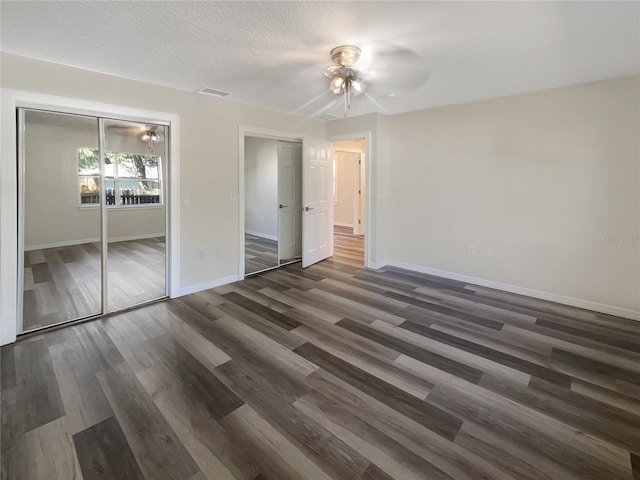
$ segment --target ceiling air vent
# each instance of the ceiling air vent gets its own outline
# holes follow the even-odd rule
[[[224,97],[230,95],[230,92],[228,92],[217,90],[210,88],[203,88],[199,90],[198,89],[198,93],[201,93],[214,96],[220,97]]]

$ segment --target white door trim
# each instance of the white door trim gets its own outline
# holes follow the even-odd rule
[[[2,88],[1,92],[0,115],[0,221],[0,233],[0,344],[4,345],[15,341],[17,333],[18,297],[21,293],[18,283],[18,203],[16,129],[16,108],[42,109],[65,113],[71,113],[163,124],[170,126],[170,153],[168,209],[168,232],[169,256],[168,293],[172,298],[180,295],[180,263],[179,226],[180,218],[179,161],[179,116],[174,114],[45,94]]]
[[[371,269],[371,242],[372,238],[371,221],[372,214],[371,201],[373,197],[372,181],[371,174],[375,160],[375,155],[371,148],[372,136],[371,131],[362,131],[332,136],[327,138],[328,141],[333,142],[365,138],[365,152],[366,156],[365,165],[365,210],[364,266]]]
[[[360,187],[361,179],[361,153],[358,156],[358,160],[354,166],[353,198],[353,202],[354,202],[352,215],[353,217],[353,233],[359,235],[361,234],[360,210],[361,206],[360,197],[361,185]]]
[[[245,164],[245,155],[244,140],[246,136],[279,140],[297,142],[303,142],[305,135],[291,132],[281,131],[274,130],[240,124],[238,131],[238,243],[239,247],[238,254],[238,280],[242,281],[245,277],[245,180],[244,176]]]

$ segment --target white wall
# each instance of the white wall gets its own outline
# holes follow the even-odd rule
[[[77,152],[79,147],[98,148],[97,121],[77,121],[70,124],[67,116],[61,118],[58,124],[39,123],[31,112],[26,112],[25,153],[25,250],[96,241],[100,239],[100,207],[79,207],[79,198]],[[164,235],[165,214],[163,208],[155,207],[146,208],[110,209],[108,215],[109,240]],[[120,141],[120,151],[136,153],[148,153],[135,148],[129,138],[119,139],[120,135],[110,135]],[[50,121],[54,115],[45,115]]]
[[[388,153],[382,161],[387,165],[389,182],[388,214],[381,229],[394,232],[384,256],[387,260],[456,273],[640,312],[640,206],[639,193],[640,76],[621,78],[388,117]],[[469,244],[475,246],[476,255],[468,255]]]
[[[238,129],[240,124],[324,138],[324,122],[253,107],[209,96],[177,90],[3,53],[1,58],[2,70],[0,79],[2,87],[176,114],[180,117],[181,204],[180,219],[180,286],[185,291],[201,288],[238,275],[238,204],[236,196],[238,189]],[[222,256],[215,255],[216,246],[222,248]],[[205,258],[199,258],[198,252],[202,250],[206,252]],[[189,196],[189,203],[184,202],[185,196]],[[2,228],[14,227],[3,223]]]
[[[356,188],[356,166],[359,158],[359,154],[350,152],[336,151],[336,166],[337,202],[334,206],[334,222],[336,225],[349,226],[353,227],[354,219],[354,211],[355,205],[354,192]]]
[[[273,139],[250,137],[245,137],[245,231],[252,234],[276,240],[278,233],[278,212],[277,208],[278,200],[278,141]]]

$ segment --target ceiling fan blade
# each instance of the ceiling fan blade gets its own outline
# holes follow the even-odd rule
[[[369,67],[363,70],[363,75],[366,80],[369,93],[375,96],[386,96],[390,94],[400,94],[414,91],[426,84],[431,74],[431,70],[427,62],[415,52],[405,47],[386,44],[371,48]]]

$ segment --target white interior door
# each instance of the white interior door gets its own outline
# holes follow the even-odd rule
[[[289,142],[278,141],[278,246],[280,262],[299,258],[302,252],[301,239],[302,235],[301,222],[301,188],[302,180],[301,176],[302,158],[302,152],[301,145]]]
[[[303,143],[303,243],[302,266],[307,267],[333,255],[333,218],[331,144],[323,141],[311,139],[306,139]]]

